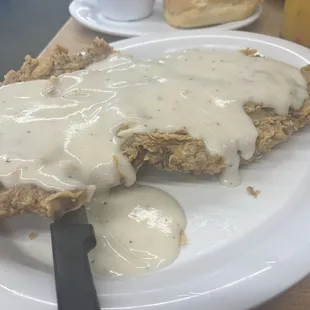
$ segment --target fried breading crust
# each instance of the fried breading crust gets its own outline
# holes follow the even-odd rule
[[[172,133],[152,132],[147,134],[135,134],[128,138],[122,145],[123,152],[137,169],[145,163],[149,163],[159,168],[171,171],[177,171],[198,174],[216,174],[221,172],[225,167],[224,157],[209,154],[206,150],[203,141],[192,137],[185,132]],[[48,191],[37,186],[28,184],[21,184],[11,189],[0,192],[0,217],[18,215],[29,212],[34,212],[52,218],[57,218],[69,211],[78,208],[86,198],[85,190],[81,190],[62,192]],[[10,71],[5,77],[3,84],[39,79],[45,79],[65,73],[83,69],[92,63],[102,59],[115,51],[103,40],[96,38],[92,47],[78,55],[70,56],[65,48],[58,46],[50,56],[46,58],[34,59],[29,56],[25,57],[25,62],[19,71]],[[259,133],[254,156],[249,162],[259,157],[264,153],[269,151],[276,145],[287,140],[290,135],[304,126],[310,123],[310,100],[307,100],[299,111],[291,110],[288,116],[278,116],[272,110],[249,102],[244,107],[245,111],[252,119]],[[310,81],[310,65],[302,69],[303,74],[308,82]],[[254,56],[257,51],[248,49],[243,51],[246,55]],[[307,88],[310,94],[310,87]]]
[[[79,208],[83,204],[88,201],[92,195],[87,189],[57,192],[55,191],[48,191],[32,184],[20,184],[8,190],[3,189],[3,190],[0,194],[0,217],[19,215],[30,212],[34,212],[40,215],[54,219],[61,218],[65,213]]]
[[[21,68],[17,71],[11,70],[5,75],[4,80],[1,84],[5,85],[18,82],[40,79],[47,79],[53,76],[58,76],[64,73],[77,71],[85,68],[89,65],[103,59],[113,52],[113,48],[102,39],[96,38],[93,42],[93,46],[82,52],[77,55],[69,55],[67,49],[57,45],[55,49],[48,57],[34,58],[28,55],[25,57],[25,61]]]
[[[54,219],[59,218],[66,213],[78,208],[90,199],[93,193],[88,189],[79,189],[72,191],[66,191],[60,192],[50,191],[31,184],[21,184],[7,190],[3,188],[0,192],[0,217],[19,215],[30,212],[38,213],[40,215]],[[17,71],[11,71],[6,74],[4,80],[0,85],[5,85],[13,83],[39,79],[47,79],[53,76],[58,76],[63,73],[77,71],[85,68],[92,63],[103,59],[113,52],[112,47],[107,44],[104,40],[96,38],[91,47],[77,55],[69,55],[67,49],[57,46],[54,51],[50,56],[36,59],[29,56],[25,56],[25,61],[21,68]]]
[[[225,167],[225,162],[223,157],[216,155],[212,155],[206,151],[204,141],[193,138],[185,132],[172,134],[157,132],[153,132],[148,134],[135,134],[130,137],[123,143],[122,148],[124,154],[128,157],[135,167],[141,167],[144,163],[148,163],[158,168],[170,171],[176,171],[197,174],[219,174]],[[277,115],[270,109],[248,103],[244,107],[245,111],[252,119],[254,124],[258,131],[259,135],[256,142],[256,150],[254,156],[248,161],[242,161],[242,165],[260,157],[264,153],[269,151],[276,145],[287,140],[290,135],[310,123],[310,100],[307,100],[301,109],[297,111],[291,110],[289,116],[281,116]]]

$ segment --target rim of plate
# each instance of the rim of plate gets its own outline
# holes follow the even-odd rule
[[[205,277],[202,273],[197,277],[175,287],[168,287],[166,291],[160,290],[147,291],[136,295],[129,294],[119,295],[107,295],[111,298],[116,300],[125,296],[126,305],[115,307],[105,307],[104,309],[134,309],[150,307],[159,307],[163,310],[187,309],[187,307],[193,307],[197,310],[203,310],[208,306],[213,310],[219,310],[248,309],[261,303],[290,287],[310,272],[310,229],[308,221],[310,213],[306,198],[307,190],[307,185],[310,181],[310,168],[302,180],[302,184],[292,199],[288,201],[279,212],[258,229],[259,233],[251,239],[255,245],[244,250],[238,259],[233,260],[215,273]],[[133,38],[120,41],[111,45],[115,48],[124,51],[131,48],[168,41],[192,39],[207,39],[212,45],[212,40],[221,39],[240,40],[254,47],[260,45],[278,49],[290,53],[304,62],[310,63],[310,50],[297,44],[280,39],[258,34],[236,31],[209,31],[197,30],[190,33],[186,32],[175,32],[168,34],[159,34]],[[31,297],[37,288],[29,286],[26,291],[19,292],[17,288],[9,290],[15,298],[20,297],[34,303],[41,303],[41,308],[55,305],[55,299],[51,302],[50,296],[55,292],[49,288],[43,288],[39,299]],[[7,270],[5,264],[0,264],[0,277],[19,285],[24,285],[23,280],[22,268]],[[37,282],[44,286],[50,276],[36,270],[32,270],[31,278],[40,277]],[[0,295],[7,298],[8,289],[0,284]],[[95,282],[99,291],[104,291],[104,285],[102,280]],[[139,285],[143,286],[147,279],[142,277]],[[99,298],[107,298],[102,293]],[[130,282],[127,282],[126,286],[130,286]],[[285,221],[285,225],[280,224]],[[44,301],[45,297],[49,301]]]
[[[91,1],[73,0],[68,7],[70,14],[75,20],[91,30],[98,31],[102,33],[105,33],[122,37],[132,37],[144,35],[150,35],[154,34],[143,29],[140,30],[127,28],[128,22],[119,22],[110,20],[102,16],[107,23],[112,23],[109,25],[99,25],[96,21],[88,19],[80,15],[80,11],[84,9],[85,10],[89,11],[91,6],[96,8],[96,2],[92,3]],[[254,13],[250,16],[240,21],[229,22],[221,24],[207,26],[201,29],[210,31],[219,30],[234,30],[242,28],[247,26],[251,24],[257,20],[263,12],[263,7],[260,3]],[[168,34],[171,32],[176,31],[178,32],[183,31],[190,32],[198,30],[196,29],[179,29],[171,27],[168,31],[159,32]],[[143,24],[144,19],[138,22]],[[157,0],[156,5],[160,1]],[[164,19],[162,22],[164,23]]]

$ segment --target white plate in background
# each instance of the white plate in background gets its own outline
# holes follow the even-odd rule
[[[141,20],[130,22],[120,22],[111,20],[107,18],[101,13],[96,1],[92,0],[74,0],[69,6],[70,13],[73,18],[86,27],[96,31],[126,37],[138,36],[159,33],[168,33],[174,31],[184,31],[191,32],[196,30],[191,29],[187,30],[182,30],[172,27],[164,21],[162,5],[162,0],[157,0],[154,9],[154,13],[149,17]],[[205,27],[204,29],[230,30],[242,28],[252,23],[259,18],[262,12],[262,5],[259,5],[255,12],[249,17],[243,20]]]
[[[188,177],[177,174],[150,170],[143,174],[141,182],[165,190],[179,201],[184,209],[188,220],[187,235],[189,244],[182,249],[181,254],[174,264],[157,272],[137,277],[117,278],[95,277],[95,282],[102,309],[115,309],[206,310],[243,310],[257,305],[283,291],[310,272],[310,210],[308,194],[310,181],[310,127],[291,136],[287,143],[282,144],[266,155],[262,159],[241,168],[242,184],[235,188],[227,188],[220,185],[215,179]],[[0,220],[0,309],[21,310],[56,310],[56,300],[52,267],[52,258],[48,222],[37,216],[26,216]],[[238,50],[248,47],[256,49],[263,55],[300,67],[310,63],[310,50],[290,42],[275,38],[251,33],[227,31],[219,32],[199,31],[152,35],[125,40],[112,44],[116,48],[140,58],[162,57],[165,53],[188,48],[197,48],[223,50]],[[246,189],[247,185],[262,191],[256,200],[247,194]],[[32,232],[38,233],[38,237],[30,241],[28,235]]]

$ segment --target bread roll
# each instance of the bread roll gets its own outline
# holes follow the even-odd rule
[[[163,0],[164,10],[164,16],[167,22],[172,26],[180,28],[190,28],[223,23],[241,20],[246,18],[253,14],[261,0]]]

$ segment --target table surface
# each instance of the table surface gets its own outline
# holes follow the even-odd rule
[[[2,81],[3,75],[12,69],[18,69],[26,54],[37,55],[54,36],[59,29],[69,18],[68,6],[71,0],[0,0],[0,36],[1,40],[0,47],[0,80]],[[42,19],[44,22],[44,27],[38,27]]]
[[[121,37],[112,36],[107,34],[100,34],[82,27],[78,23],[71,19],[70,18],[60,30],[42,53],[43,56],[47,54],[57,45],[62,45],[69,49],[73,53],[77,53],[90,45],[92,41],[96,36],[104,38],[108,43],[122,39]],[[257,308],[255,310],[310,310],[310,275],[302,281],[287,291]],[[279,36],[279,32],[283,13],[283,0],[265,0],[263,13],[261,17],[258,21],[243,30],[275,36]]]

